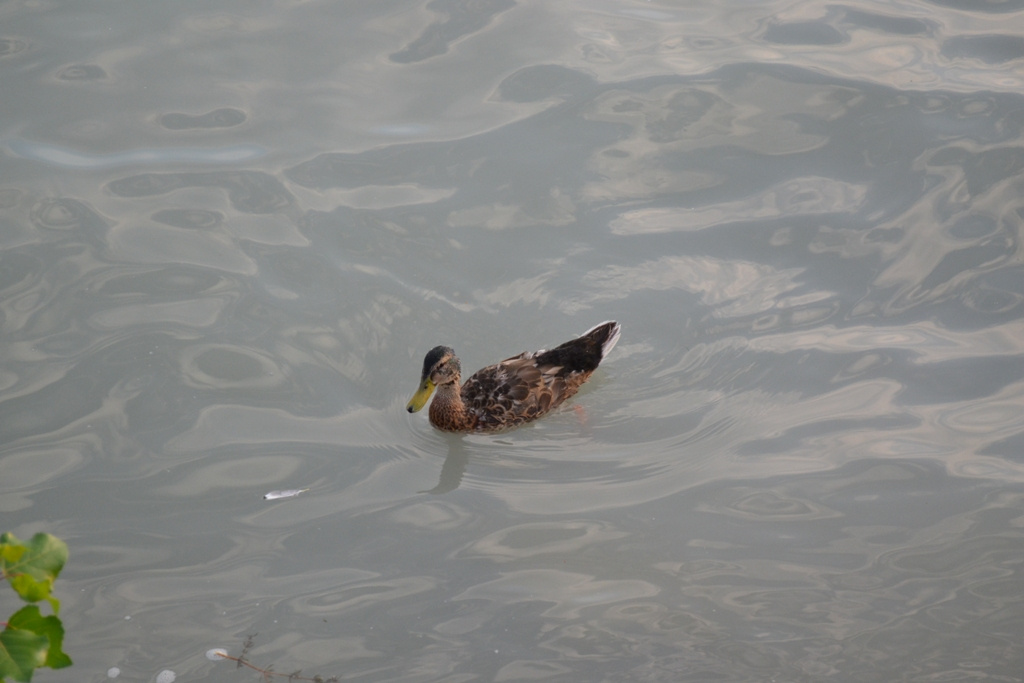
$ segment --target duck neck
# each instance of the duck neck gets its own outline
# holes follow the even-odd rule
[[[439,429],[451,431],[464,431],[472,428],[474,420],[467,412],[460,393],[460,378],[456,377],[455,381],[437,386],[435,395],[431,403],[429,411],[430,421]]]

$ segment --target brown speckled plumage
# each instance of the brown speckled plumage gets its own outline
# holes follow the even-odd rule
[[[620,334],[620,327],[615,321],[608,321],[589,330],[579,337],[550,350],[523,353],[482,369],[472,375],[460,388],[461,370],[459,361],[450,347],[440,346],[433,349],[425,357],[420,389],[408,405],[409,412],[419,410],[436,386],[436,392],[429,410],[430,421],[438,429],[457,432],[501,430],[511,428],[540,417],[574,395],[616,343]]]

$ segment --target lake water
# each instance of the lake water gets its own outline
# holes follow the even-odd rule
[[[519,2],[504,0],[63,3],[41,0],[0,5],[0,531],[53,533],[69,542],[70,560],[57,585],[73,668],[38,672],[36,681],[177,680],[252,681],[259,675],[204,655],[218,646],[263,668],[364,682],[577,681],[1024,681],[1024,1],[1016,0],[813,2]],[[453,345],[468,372],[524,350],[553,346],[607,318],[622,322],[622,341],[571,405],[530,426],[497,435],[447,436],[405,410],[428,348]],[[267,491],[309,488],[297,497],[263,500]],[[0,619],[18,606],[8,590]]]

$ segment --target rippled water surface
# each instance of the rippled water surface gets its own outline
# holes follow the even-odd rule
[[[358,2],[42,2],[0,4],[0,526],[23,537],[46,530],[68,541],[72,556],[57,585],[73,668],[37,673],[38,681],[153,681],[166,668],[183,680],[249,681],[257,675],[205,657],[216,646],[264,668],[355,681],[1022,681],[1024,662],[1024,6],[1020,0],[812,3],[454,0]],[[527,349],[550,347],[608,318],[623,323],[622,341],[571,405],[533,425],[499,435],[447,436],[404,410],[430,346],[453,345],[468,371]],[[309,488],[299,496],[264,500],[267,491]]]

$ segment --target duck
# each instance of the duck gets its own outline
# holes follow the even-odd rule
[[[453,349],[443,345],[434,347],[425,355],[419,387],[407,405],[407,412],[412,413],[422,410],[436,390],[428,412],[430,423],[437,429],[448,432],[492,432],[506,430],[534,420],[546,414],[574,395],[611,351],[620,338],[621,326],[615,321],[605,321],[591,328],[579,336],[551,349],[521,353],[479,370],[461,384],[461,364]]]

